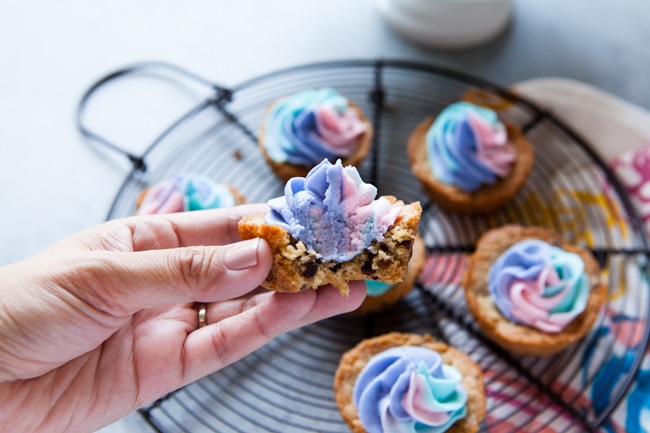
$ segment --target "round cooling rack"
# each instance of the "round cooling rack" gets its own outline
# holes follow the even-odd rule
[[[182,172],[201,173],[238,188],[250,202],[262,202],[282,194],[283,184],[274,177],[258,150],[256,136],[266,106],[275,99],[308,88],[332,86],[359,105],[373,122],[375,135],[372,154],[359,169],[364,179],[376,185],[380,193],[394,195],[407,202],[421,200],[424,210],[420,230],[428,249],[425,269],[415,290],[390,310],[365,317],[345,316],[333,318],[284,334],[237,363],[166,396],[139,411],[158,432],[280,432],[349,432],[335,405],[332,382],[341,354],[365,338],[393,331],[428,333],[470,355],[483,368],[489,410],[481,430],[487,432],[569,432],[598,431],[633,384],[647,344],[650,330],[643,319],[650,313],[647,264],[649,252],[639,217],[616,178],[591,148],[556,117],[515,95],[483,81],[437,67],[397,61],[353,61],[307,65],[265,75],[231,88],[216,85],[176,66],[146,62],[111,74],[92,87],[80,102],[78,124],[82,135],[127,156],[134,163],[110,210],[109,219],[131,215],[141,189]],[[609,285],[608,302],[590,335],[554,357],[541,358],[511,355],[487,340],[469,315],[459,283],[468,254],[483,231],[509,223],[543,227],[559,231],[568,241],[590,249],[600,263]],[[424,195],[410,170],[404,144],[418,122],[458,100],[474,101],[497,110],[501,118],[520,127],[536,150],[536,160],[528,182],[509,206],[487,217],[462,216],[443,212]],[[93,94],[105,83],[135,74],[169,74],[210,87],[213,94],[169,127],[141,155],[135,155],[85,128],[83,113]]]

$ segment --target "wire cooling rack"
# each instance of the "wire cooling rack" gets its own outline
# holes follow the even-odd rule
[[[97,82],[80,101],[77,126],[85,137],[128,157],[133,166],[113,203],[108,219],[132,215],[137,195],[143,188],[181,172],[201,173],[237,187],[252,202],[261,202],[282,194],[282,184],[273,176],[258,150],[256,135],[266,106],[277,98],[308,88],[332,86],[358,104],[373,122],[375,133],[373,153],[359,169],[363,177],[377,186],[381,194],[392,194],[406,201],[421,200],[424,210],[420,229],[428,249],[426,268],[414,292],[388,311],[364,317],[340,316],[282,335],[241,361],[168,395],[139,411],[148,423],[158,432],[348,432],[334,402],[332,380],[341,354],[362,339],[392,331],[429,333],[469,354],[485,372],[488,414],[481,431],[500,432],[561,432],[598,431],[632,385],[648,342],[650,329],[644,321],[634,322],[634,318],[646,318],[650,310],[647,282],[648,246],[637,214],[616,178],[590,147],[558,119],[520,97],[485,81],[433,66],[397,61],[343,61],[301,66],[265,75],[231,88],[220,86],[170,64],[144,63],[120,70]],[[473,251],[476,240],[485,230],[508,223],[542,226],[562,233],[568,241],[587,247],[595,254],[609,283],[608,303],[591,333],[579,343],[550,358],[521,357],[505,352],[486,339],[468,314],[459,282],[467,255]],[[496,109],[504,120],[518,125],[536,148],[536,161],[528,182],[511,205],[487,217],[471,217],[445,213],[427,199],[411,173],[404,146],[411,131],[426,116],[434,115],[448,105],[461,99],[477,101]],[[84,118],[85,107],[98,89],[108,82],[134,75],[162,73],[209,87],[211,95],[168,127],[142,154],[134,154],[86,128]]]

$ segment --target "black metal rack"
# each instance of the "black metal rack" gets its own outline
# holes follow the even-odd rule
[[[251,202],[265,201],[282,193],[282,184],[272,175],[257,148],[256,133],[266,106],[275,99],[305,88],[332,86],[360,105],[373,121],[375,132],[373,154],[359,169],[363,177],[376,185],[381,194],[393,194],[406,201],[420,200],[425,207],[420,229],[428,248],[428,265],[415,291],[387,312],[366,317],[337,317],[285,334],[235,364],[168,395],[139,411],[158,432],[348,432],[333,402],[332,379],[341,354],[363,338],[391,331],[430,333],[469,354],[485,371],[489,413],[481,431],[542,432],[547,427],[559,432],[594,431],[605,422],[633,382],[650,337],[650,327],[645,324],[640,341],[615,324],[620,312],[631,317],[647,317],[650,311],[647,260],[650,253],[639,217],[617,179],[590,146],[558,119],[524,99],[485,81],[434,66],[398,61],[361,61],[305,65],[268,74],[231,88],[219,86],[175,66],[158,63],[141,63],[109,75],[90,88],[79,105],[78,124],[81,133],[92,141],[125,155],[134,164],[110,209],[109,219],[133,214],[137,194],[145,187],[182,171],[202,173],[239,188]],[[550,359],[510,355],[486,339],[468,314],[459,284],[465,258],[483,231],[507,223],[543,226],[561,232],[567,240],[592,249],[609,279],[609,302],[590,336]],[[528,182],[511,205],[487,217],[467,217],[442,212],[423,195],[411,172],[405,150],[406,139],[417,123],[455,101],[470,97],[497,108],[504,119],[519,126],[536,148],[536,163]],[[159,72],[174,75],[210,87],[213,94],[169,126],[141,155],[135,155],[87,129],[83,114],[91,97],[104,83],[135,74]],[[607,379],[598,372],[607,368]]]

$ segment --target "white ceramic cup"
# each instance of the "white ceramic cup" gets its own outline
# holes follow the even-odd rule
[[[503,31],[510,20],[512,7],[512,0],[374,0],[378,10],[391,27],[406,38],[414,42],[428,47],[446,49],[462,49],[480,45],[493,39]]]

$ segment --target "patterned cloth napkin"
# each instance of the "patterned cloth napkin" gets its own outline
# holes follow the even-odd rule
[[[516,84],[512,89],[518,94],[550,112],[565,123],[588,142],[610,166],[630,195],[643,220],[646,234],[650,233],[650,112],[583,83],[564,79],[546,78],[532,80]],[[623,433],[650,432],[650,351],[647,351],[635,382],[608,422],[600,430],[604,433]],[[615,304],[610,326],[627,326],[629,330],[618,334],[630,336],[624,343],[628,349],[635,349],[634,345],[640,342],[648,317],[630,317],[622,310],[617,312]],[[592,388],[606,387],[612,380],[607,370],[609,363],[605,362]],[[611,362],[626,362],[625,346],[620,352],[614,352]],[[647,284],[638,284],[639,290],[647,288]],[[549,433],[555,430],[544,430]]]

